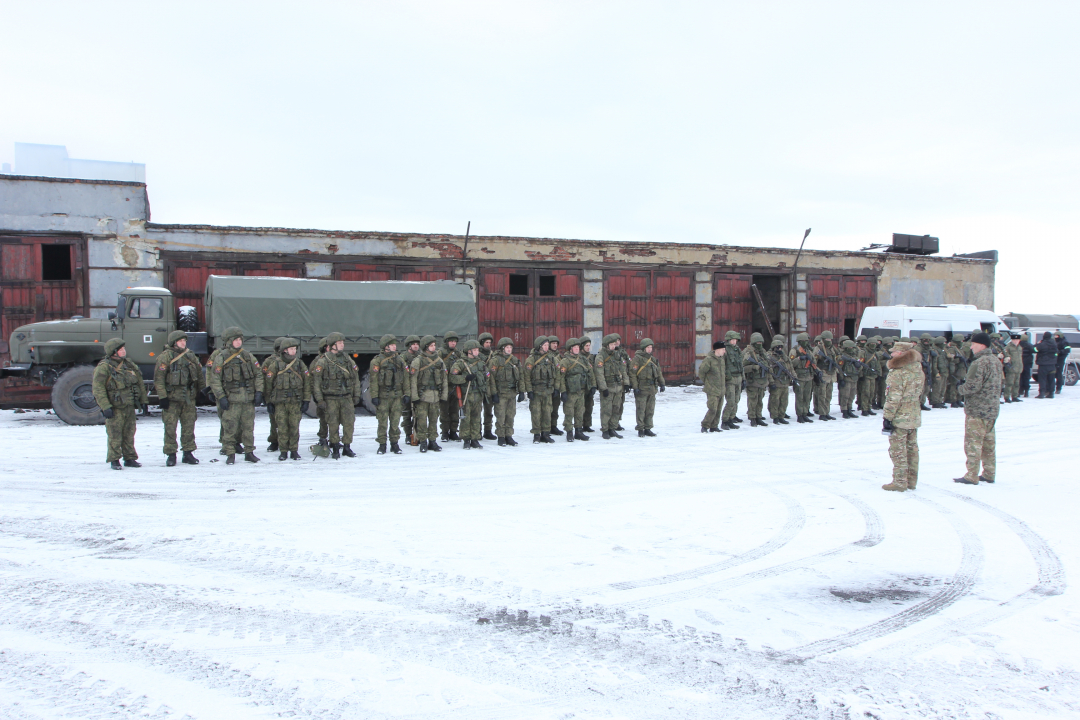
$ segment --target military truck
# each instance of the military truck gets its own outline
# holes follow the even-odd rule
[[[476,338],[478,329],[475,303],[471,287],[448,281],[422,282],[396,281],[340,281],[266,277],[209,276],[205,288],[205,320],[202,331],[188,332],[188,347],[204,359],[215,349],[226,327],[237,326],[245,331],[245,348],[261,359],[272,353],[275,340],[284,335],[301,340],[301,352],[308,363],[317,354],[320,340],[333,331],[346,335],[346,352],[353,356],[363,376],[365,406],[374,413],[368,396],[366,371],[371,358],[379,352],[378,341],[386,333],[403,339],[411,334],[437,336],[452,330],[464,339]],[[172,292],[160,287],[132,287],[119,293],[116,311],[109,312],[107,319],[73,318],[69,320],[39,322],[17,327],[10,337],[11,364],[0,369],[0,376],[29,378],[51,389],[51,403],[56,415],[69,424],[86,425],[104,422],[91,391],[93,366],[104,357],[104,342],[117,336],[126,340],[127,357],[139,365],[153,399],[154,358],[164,349],[168,335],[178,327],[178,310]],[[184,324],[199,323],[190,306],[185,308]]]

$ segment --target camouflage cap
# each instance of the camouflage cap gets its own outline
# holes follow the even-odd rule
[[[293,347],[300,347],[301,344],[299,340],[294,338],[288,337],[279,338],[279,348],[282,352],[287,349]]]
[[[819,338],[823,340],[833,340],[833,335],[830,330],[825,330],[820,334]]]
[[[751,344],[763,343],[764,341],[763,334],[755,332],[751,334],[750,340]]]
[[[118,350],[126,345],[126,342],[121,338],[112,338],[105,342],[104,348],[105,356],[108,357],[112,357]]]
[[[474,349],[480,349],[481,347],[480,343],[476,340],[468,340],[463,344],[462,349],[463,352],[467,353]]]
[[[421,349],[426,351],[429,346],[437,342],[435,337],[431,335],[425,335],[420,341],[420,345]]]
[[[602,346],[606,346],[610,344],[610,343],[617,342],[619,338],[618,334],[614,333],[609,333],[611,334],[604,335],[601,341]]]
[[[508,345],[511,346],[514,344],[512,339],[508,337],[502,337],[498,342],[497,347],[500,349]]]
[[[446,332],[443,336],[444,342],[452,340],[460,340],[459,335],[455,332],[451,330]]]
[[[485,332],[480,334],[478,338],[478,343],[482,346],[485,341],[488,340],[494,342],[494,336],[489,333]]]
[[[236,326],[232,326],[225,329],[222,335],[222,341],[227,345],[237,338],[241,338],[242,340],[244,334],[242,329]]]
[[[650,338],[644,338],[639,342],[639,346],[643,351],[646,347],[654,345],[654,343]]]
[[[174,346],[177,341],[182,340],[186,340],[188,337],[187,333],[181,330],[175,330],[168,335],[167,344],[170,346]]]
[[[738,331],[730,330],[725,333],[725,341],[731,340],[733,339],[737,340],[741,340],[741,335]]]
[[[328,335],[326,339],[327,347],[332,346],[339,342],[343,342],[346,338],[342,333],[338,332],[333,332]]]
[[[414,343],[420,343],[420,337],[416,335],[409,335],[404,342],[406,346],[410,345]]]
[[[379,345],[380,349],[385,349],[386,346],[390,344],[397,344],[397,336],[390,334],[385,334],[380,338]]]

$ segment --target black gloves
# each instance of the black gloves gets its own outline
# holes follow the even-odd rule
[[[476,376],[474,373],[470,373],[465,376],[466,381],[471,382],[475,381],[476,380]]]
[[[103,416],[107,419],[112,419],[115,414],[113,408],[109,408],[102,411]]]
[[[527,396],[530,401],[534,399],[534,392],[531,391],[527,393]]]
[[[634,389],[633,392],[633,394],[635,398],[636,399],[640,397],[640,392],[638,389]]]
[[[226,411],[229,409],[230,405],[229,401],[227,397],[223,396],[218,401],[219,406],[221,410]]]
[[[411,403],[411,399],[409,395],[404,395],[402,398],[402,403],[407,406]]]
[[[742,382],[741,389],[744,390],[747,388],[747,383],[745,379],[743,379]]]
[[[628,392],[632,389],[630,385],[624,385],[623,387],[623,391],[624,393]]]
[[[262,392],[256,391],[254,395],[254,406],[261,406],[264,401],[264,397]]]
[[[891,435],[895,429],[892,421],[888,419],[883,419],[882,434]]]
[[[499,400],[499,395],[496,393],[491,396],[490,401],[493,405],[498,404]]]
[[[560,398],[560,392],[557,390],[553,390],[552,395],[553,400],[556,399]]]
[[[568,393],[566,392],[561,392],[560,397],[562,403],[566,403],[568,399]]]
[[[516,399],[519,403],[524,401],[525,399],[525,393],[523,392],[519,392]]]
[[[166,397],[159,400],[159,405],[162,410],[168,410],[170,406],[170,398]]]
[[[376,397],[372,398],[371,402],[374,407],[378,408],[380,403],[380,398]]]
[[[309,401],[306,400],[301,403],[300,409],[302,414],[306,414],[310,405]]]
[[[601,393],[602,397],[606,397],[605,398],[609,396],[609,390],[605,389],[601,391]]]
[[[775,391],[777,387],[775,383],[770,383],[767,388],[771,391]]]
[[[662,385],[659,386],[659,391],[662,392],[663,392],[666,390],[666,386]]]

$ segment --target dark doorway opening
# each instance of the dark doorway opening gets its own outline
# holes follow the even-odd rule
[[[41,244],[42,262],[42,281],[60,281],[72,279],[71,255],[71,245],[53,245]]]
[[[508,294],[512,296],[529,296],[529,290],[528,275],[522,274],[510,274],[508,284]]]
[[[767,345],[771,342],[772,336],[769,331],[765,319],[767,317],[772,327],[772,334],[780,333],[781,299],[781,277],[777,275],[754,275],[751,282],[756,286],[765,309],[764,315],[756,297],[751,289],[751,302],[753,310],[751,324],[751,332],[761,333]],[[744,342],[748,342],[750,338],[744,338]]]
[[[555,276],[543,276],[539,276],[539,296],[544,297],[554,297],[556,294],[556,281]]]
[[[844,329],[843,334],[848,336],[851,340],[856,338],[857,320],[856,318],[845,318],[844,323]]]

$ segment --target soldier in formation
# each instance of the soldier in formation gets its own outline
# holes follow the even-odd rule
[[[552,407],[549,434],[555,436],[559,436],[563,435],[563,431],[559,429],[558,424],[559,410],[561,402],[561,393],[556,389],[552,395]],[[548,336],[549,346],[549,351],[557,367],[566,353],[560,350],[561,340],[556,336]]]
[[[726,430],[739,430],[737,423],[741,423],[742,419],[737,417],[738,404],[745,384],[742,353],[738,346],[738,342],[741,338],[741,334],[735,330],[730,330],[725,333],[725,345],[726,353],[724,366],[725,370],[725,406],[723,410],[721,429]]]
[[[489,362],[489,369],[494,395],[492,402],[496,423],[495,430],[498,445],[515,447],[519,444],[513,438],[517,404],[525,399],[526,388],[523,369],[517,357],[513,355],[513,342],[511,338],[505,337],[499,340],[497,350],[492,356]]]
[[[796,378],[794,367],[785,347],[786,340],[783,335],[776,335],[772,340],[767,360],[772,373],[772,379],[769,388],[768,410],[770,418],[774,425],[787,425],[790,417],[787,413],[789,388],[794,388],[797,394],[799,384]]]
[[[345,341],[344,335],[335,332],[328,335],[325,341],[327,351],[312,363],[310,371],[313,377],[312,394],[317,405],[325,415],[329,432],[328,442],[333,458],[337,459],[341,456],[357,457],[351,447],[355,422],[355,406],[361,401],[361,389],[358,367],[344,351]]]
[[[402,429],[406,442],[413,445],[419,445],[415,438],[413,416],[413,406],[408,400],[408,384],[406,381],[405,388],[406,393],[402,402]],[[421,355],[420,344],[421,338],[416,335],[410,335],[405,340],[402,356],[402,363],[408,372],[414,360]]]
[[[582,359],[588,366],[589,370],[593,377],[593,391],[585,394],[584,399],[583,420],[583,432],[588,433],[594,432],[592,424],[595,396],[596,396],[595,373],[595,356],[591,351],[591,338],[587,336],[581,336],[580,352]]]
[[[308,368],[300,357],[300,341],[294,338],[285,337],[278,340],[276,353],[266,360],[262,369],[266,377],[264,384],[268,399],[267,406],[270,417],[275,421],[276,435],[276,447],[279,451],[278,461],[302,459],[298,452],[300,419],[309,406],[312,389],[312,384]]]
[[[584,396],[595,393],[596,385],[590,360],[582,357],[580,350],[582,343],[580,339],[572,338],[567,341],[567,352],[559,363],[556,385],[562,403],[564,420],[564,430],[568,443],[575,440],[586,441],[590,439],[584,432],[583,418],[584,414]]]
[[[136,429],[136,410],[141,408],[145,411],[148,404],[148,399],[141,372],[137,365],[126,358],[126,342],[119,338],[107,340],[104,346],[105,357],[95,368],[92,378],[92,389],[93,395],[106,420],[108,447],[107,461],[113,470],[121,470],[120,458],[126,467],[141,467],[134,445]]]
[[[455,393],[455,388],[451,388],[447,395],[440,402],[441,440],[446,441],[457,441],[461,439],[458,433],[459,425],[459,414],[461,398]],[[464,355],[457,347],[460,338],[457,333],[450,331],[444,334],[443,345],[439,352],[440,359],[448,370]]]
[[[166,348],[158,358],[154,376],[155,390],[159,399],[164,427],[164,444],[163,451],[167,458],[166,465],[173,468],[177,462],[177,450],[183,451],[182,462],[186,464],[198,464],[199,460],[192,454],[197,448],[194,429],[197,412],[197,395],[205,386],[203,369],[199,360],[187,347],[187,333],[177,330],[169,334]],[[180,426],[180,444],[177,443],[176,430],[178,422]]]
[[[451,366],[448,378],[451,387],[455,388],[460,397],[460,432],[464,449],[483,449],[479,441],[482,436],[482,415],[484,403],[490,396],[488,367],[480,355],[480,344],[476,341],[470,340],[463,344],[461,357]]]
[[[382,337],[379,342],[381,353],[372,360],[369,366],[369,392],[372,404],[376,407],[377,427],[377,454],[386,454],[388,439],[392,454],[402,454],[399,443],[401,435],[401,420],[403,401],[405,394],[405,382],[408,372],[404,357],[397,352],[397,337],[387,334]]]
[[[652,430],[657,392],[665,392],[666,384],[660,366],[653,354],[654,344],[650,338],[643,338],[629,368],[629,380],[635,397],[636,429],[639,437],[656,437]]]
[[[441,405],[448,398],[448,369],[436,349],[436,339],[429,334],[420,340],[421,354],[415,358],[410,366],[409,382],[407,396],[412,403],[415,433],[418,439],[420,452],[433,451],[437,452],[443,450],[436,441],[438,436],[438,424],[441,411]]]
[[[245,461],[255,463],[260,461],[255,454],[254,425],[254,408],[263,403],[264,379],[259,363],[251,353],[243,348],[243,331],[237,327],[229,327],[223,334],[223,348],[215,353],[208,364],[209,383],[217,401],[222,431],[222,451],[227,457],[226,464],[234,464],[238,449],[243,449]]]
[[[864,336],[859,336],[862,343],[859,347],[859,358],[864,366],[860,377],[857,398],[858,407],[862,416],[877,416],[873,411],[876,395],[877,381],[881,374],[881,363],[878,352],[879,342],[878,337],[868,338]]]
[[[880,374],[876,381],[876,391],[875,402],[872,406],[872,409],[880,410],[884,407],[887,378],[889,371],[887,364],[890,359],[893,346],[896,339],[890,336],[883,338],[879,336],[874,337],[879,342],[878,363]]]
[[[484,399],[483,416],[483,439],[488,440],[497,440],[497,436],[493,434],[494,412],[494,404],[489,397]],[[487,332],[479,334],[478,341],[480,345],[480,356],[483,360],[485,364],[490,365],[494,352],[494,336]]]
[[[772,381],[772,376],[764,348],[764,339],[761,334],[756,332],[751,334],[750,343],[745,350],[741,352],[743,364],[742,371],[747,398],[747,414],[750,421],[750,427],[768,427],[763,418],[763,405],[765,394]]]
[[[796,344],[789,355],[798,383],[795,389],[795,398],[797,423],[812,423],[810,416],[812,412],[811,407],[814,390],[818,382],[824,382],[824,375],[817,366],[809,336],[806,332],[796,335]]]
[[[278,451],[279,446],[278,439],[277,426],[275,414],[268,403],[269,431],[267,439],[269,444],[267,448],[268,453]],[[279,336],[275,341],[273,348],[273,354],[264,360],[264,372],[265,370],[265,364],[281,357],[281,345],[285,338]]]
[[[833,392],[833,385],[837,383],[840,370],[838,349],[833,345],[833,334],[827,330],[821,333],[815,342],[813,358],[819,372],[815,374],[814,393],[814,408],[820,421],[836,420],[829,412],[831,407]]]
[[[552,397],[555,391],[557,363],[550,350],[550,338],[546,336],[539,336],[535,339],[533,351],[526,360],[524,376],[526,393],[528,397],[532,424],[533,443],[552,443],[550,432]]]
[[[602,338],[602,348],[595,361],[595,382],[601,397],[601,427],[603,439],[622,438],[618,431],[623,407],[625,387],[628,381],[626,366],[623,362],[618,347],[618,334],[608,334]]]
[[[704,391],[706,395],[707,411],[701,422],[701,432],[721,432],[720,426],[724,399],[726,392],[726,377],[725,362],[726,348],[724,342],[717,341],[712,344],[712,351],[702,362],[697,372],[698,377],[702,382]]]
[[[995,428],[999,410],[1003,373],[1002,364],[992,346],[992,338],[981,332],[973,335],[971,341],[973,357],[964,382],[959,389],[964,398],[965,420],[964,448],[966,457],[966,472],[963,477],[954,479],[958,483],[975,485],[981,482],[994,483],[996,472],[996,437]]]
[[[1005,345],[1005,361],[1004,365],[1005,375],[1003,386],[1004,401],[1007,403],[1022,402],[1019,396],[1020,392],[1020,378],[1024,364],[1023,359],[1023,352],[1020,346],[1021,334],[1012,332],[1009,342]]]
[[[855,357],[857,353],[856,343],[850,339],[842,341],[838,361],[839,369],[837,374],[838,380],[838,399],[841,411],[841,417],[845,419],[857,418],[852,409],[853,403],[857,394],[860,381],[865,365]]]

